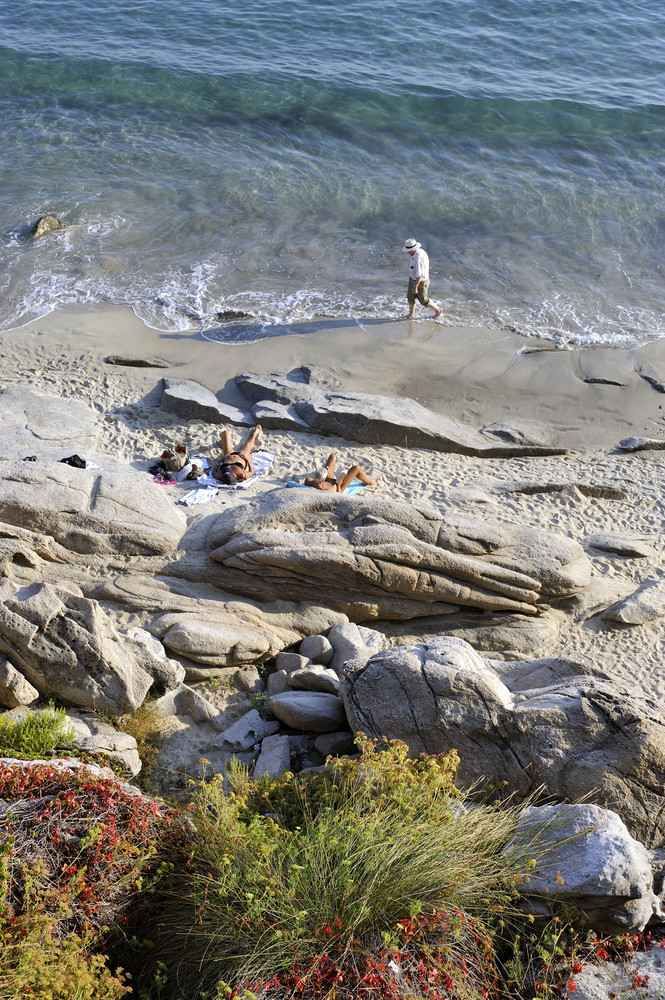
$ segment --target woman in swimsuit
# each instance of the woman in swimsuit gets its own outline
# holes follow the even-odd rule
[[[256,448],[261,430],[261,425],[257,425],[236,452],[233,448],[229,431],[225,430],[220,437],[219,442],[222,452],[222,458],[212,467],[212,476],[217,479],[225,485],[232,485],[237,482],[245,481],[255,474],[251,459],[251,452]]]
[[[336,458],[335,454],[331,454],[326,461],[325,468],[318,470],[316,474],[305,478],[304,484],[317,489],[343,493],[353,480],[357,478],[365,485],[375,485],[379,482],[378,478],[371,478],[367,476],[362,468],[357,464],[352,465],[346,473],[341,473],[335,479]]]

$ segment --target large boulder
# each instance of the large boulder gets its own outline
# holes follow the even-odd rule
[[[393,648],[346,665],[342,679],[342,695],[352,729],[377,738],[400,739],[407,743],[412,753],[436,754],[458,749],[461,760],[458,776],[463,786],[484,782],[524,795],[540,787],[557,799],[574,802],[585,796],[619,814],[633,836],[652,848],[665,842],[665,714],[660,703],[632,687],[626,687],[586,665],[562,660],[519,662],[487,661],[462,639],[439,637],[422,644]]]
[[[281,598],[312,601],[341,610],[356,622],[379,617],[389,619],[410,618],[456,610],[458,605],[535,614],[539,596],[567,597],[584,588],[590,580],[590,564],[580,545],[564,536],[531,528],[444,515],[433,505],[362,496],[347,496],[311,490],[286,490],[267,493],[213,519],[207,541],[212,559],[224,565],[223,586],[263,600]]]
[[[131,469],[80,469],[58,462],[0,461],[0,521],[48,535],[72,552],[90,554],[161,554],[171,552],[178,543],[186,527],[186,516],[148,478]]]
[[[50,694],[66,699],[76,706],[119,714],[133,711],[140,706],[153,682],[153,677],[140,666],[106,614],[97,603],[64,588],[42,583],[19,587],[6,580],[0,582],[0,650],[14,667],[43,695]]]
[[[535,844],[536,867],[520,887],[520,893],[531,901],[536,913],[551,915],[551,904],[564,903],[575,908],[582,922],[600,933],[611,934],[633,931],[641,932],[652,918],[662,914],[661,903],[654,890],[651,852],[629,835],[624,823],[616,813],[588,803],[527,807],[521,812],[514,835],[514,844],[526,848]]]

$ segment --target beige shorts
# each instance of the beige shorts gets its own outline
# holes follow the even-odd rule
[[[407,293],[407,299],[409,303],[414,303],[418,299],[423,306],[427,306],[429,303],[429,289],[430,283],[429,279],[422,281],[418,287],[417,296],[414,292],[415,280],[409,277],[409,281]]]

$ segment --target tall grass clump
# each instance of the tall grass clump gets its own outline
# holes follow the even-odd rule
[[[198,836],[187,865],[179,866],[156,909],[161,914],[153,938],[168,942],[168,949],[154,951],[168,974],[164,996],[186,1000],[254,995],[317,997],[486,997],[496,976],[489,928],[503,922],[511,910],[517,882],[532,865],[523,848],[506,849],[516,824],[517,810],[498,806],[466,806],[453,782],[458,762],[456,753],[409,760],[406,745],[395,741],[382,750],[369,740],[361,740],[361,757],[330,762],[327,769],[303,780],[288,774],[276,780],[252,780],[240,765],[230,769],[228,794],[218,777],[199,788],[192,813]]]
[[[0,715],[0,756],[11,756],[23,759],[37,759],[51,756],[56,747],[63,748],[72,744],[75,734],[72,726],[67,723],[65,709],[51,706],[47,709],[39,712],[28,711],[24,717],[19,719],[7,718],[6,714]]]

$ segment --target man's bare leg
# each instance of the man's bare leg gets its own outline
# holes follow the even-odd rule
[[[353,464],[346,473],[340,475],[337,480],[337,486],[338,492],[343,493],[353,480],[357,478],[365,485],[378,485],[379,478],[371,478],[367,476],[362,468],[357,464]]]

